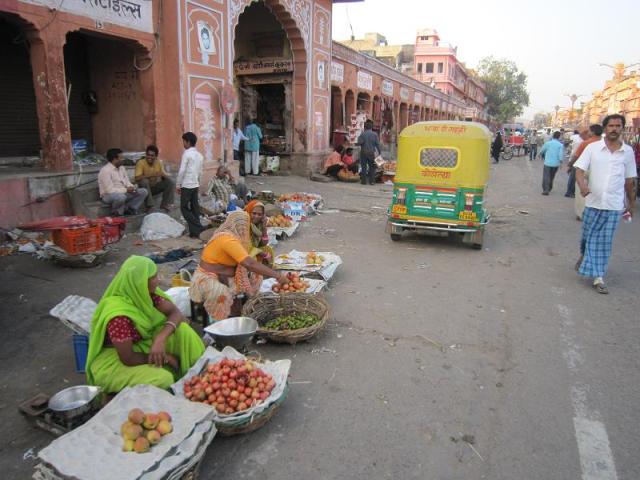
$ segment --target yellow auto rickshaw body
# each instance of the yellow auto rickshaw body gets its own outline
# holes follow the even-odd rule
[[[484,125],[474,122],[446,121],[418,122],[402,130],[399,138],[397,163],[392,202],[388,212],[387,230],[393,240],[398,240],[404,230],[430,230],[461,233],[463,240],[477,248],[481,247],[484,227],[489,219],[484,203],[486,185],[489,177],[491,133]]]

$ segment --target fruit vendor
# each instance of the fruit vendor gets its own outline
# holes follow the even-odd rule
[[[90,339],[86,370],[89,384],[99,386],[108,393],[116,393],[128,386],[140,384],[150,384],[167,390],[178,378],[182,377],[204,352],[204,344],[198,335],[166,294],[158,288],[157,265],[147,257],[131,256],[125,261],[107,289],[99,303],[92,319]]]
[[[241,304],[238,294],[244,294],[250,297],[258,292],[263,277],[275,278],[282,284],[288,283],[285,276],[256,260],[249,255],[251,248],[251,224],[250,215],[243,210],[230,213],[225,221],[217,230],[203,250],[200,263],[192,278],[192,284],[189,290],[191,301],[202,304],[212,320],[216,321],[240,315]]]
[[[251,243],[251,249],[248,253],[259,262],[269,266],[273,266],[274,254],[272,247],[268,245],[269,239],[268,235],[267,218],[265,214],[265,205],[261,202],[257,200],[253,200],[247,204],[244,210],[250,215],[251,221],[250,231]]]

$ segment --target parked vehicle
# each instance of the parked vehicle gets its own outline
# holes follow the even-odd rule
[[[392,202],[388,212],[387,231],[394,242],[400,240],[404,231],[427,230],[461,235],[463,241],[478,249],[482,248],[484,229],[490,218],[485,208],[485,193],[490,167],[490,155],[491,133],[484,125],[474,122],[432,121],[413,124],[402,131],[399,138],[398,157]]]

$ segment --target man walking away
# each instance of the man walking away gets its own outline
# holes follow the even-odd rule
[[[259,156],[260,142],[263,137],[260,127],[253,122],[250,118],[245,128],[245,136],[248,140],[245,140],[245,175],[259,175]]]
[[[158,157],[159,151],[158,147],[154,145],[150,145],[146,147],[145,158],[138,161],[135,170],[135,181],[140,188],[146,189],[148,193],[146,199],[147,212],[155,206],[153,196],[162,193],[162,199],[160,208],[169,213],[174,200],[174,194],[175,184],[166,171],[162,162]]]
[[[603,122],[605,138],[587,146],[579,159],[575,162],[577,183],[581,194],[586,200],[586,206],[583,215],[583,225],[579,259],[575,267],[580,275],[594,278],[593,285],[598,293],[607,294],[608,289],[604,281],[612,248],[614,235],[623,213],[631,218],[635,205],[636,194],[634,186],[637,171],[632,147],[622,142],[621,136],[625,123],[625,118],[617,113],[606,117]],[[588,182],[585,178],[585,172],[589,172]]]
[[[564,153],[564,145],[560,142],[561,132],[557,130],[550,141],[544,144],[539,154],[544,158],[542,189],[542,195],[549,195],[549,192],[552,190],[554,178],[562,161]]]
[[[381,148],[378,135],[372,130],[373,126],[373,122],[370,120],[366,120],[364,127],[365,129],[358,138],[357,143],[361,148],[360,155],[360,165],[361,169],[360,174],[361,180],[361,184],[367,184],[367,182],[371,185],[375,185],[376,169],[375,159],[377,154],[381,154]],[[376,154],[376,149],[378,153]]]
[[[108,162],[100,171],[98,175],[99,194],[102,201],[110,206],[112,216],[122,216],[126,213],[133,214],[137,214],[147,195],[146,189],[137,189],[129,180],[128,175],[124,166],[122,166],[123,161],[122,150],[117,148],[112,148],[107,151],[106,155]]]
[[[575,133],[571,138],[571,152],[569,158],[569,162],[567,170],[569,177],[567,183],[567,189],[564,197],[571,198],[575,198],[575,168],[573,168],[573,164],[578,157],[574,156],[580,147],[590,136],[590,132],[588,129],[584,129],[578,136],[577,134],[577,140]]]
[[[177,191],[180,195],[181,212],[188,225],[189,232],[189,236],[196,239],[203,230],[200,220],[200,212],[198,200],[199,184],[203,169],[203,157],[201,153],[196,150],[195,146],[197,142],[197,138],[195,134],[191,132],[186,132],[182,137],[184,147],[185,151],[182,156],[181,163],[176,183],[177,187]]]
[[[233,126],[233,134],[232,138],[233,152],[233,159],[239,161],[240,165],[239,172],[242,177],[245,173],[245,166],[240,153],[240,142],[249,140],[244,134],[240,128],[238,119],[234,119]]]
[[[535,131],[532,131],[529,137],[529,160],[532,161],[536,158],[537,154],[538,144],[538,140],[537,135]]]

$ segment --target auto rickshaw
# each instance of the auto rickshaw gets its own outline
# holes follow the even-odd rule
[[[399,138],[398,155],[392,202],[388,212],[387,231],[394,242],[400,240],[403,231],[417,231],[422,230],[461,235],[463,242],[477,249],[482,248],[484,228],[490,219],[484,204],[490,164],[491,133],[484,125],[474,122],[448,121],[430,121],[413,124],[402,131]]]

